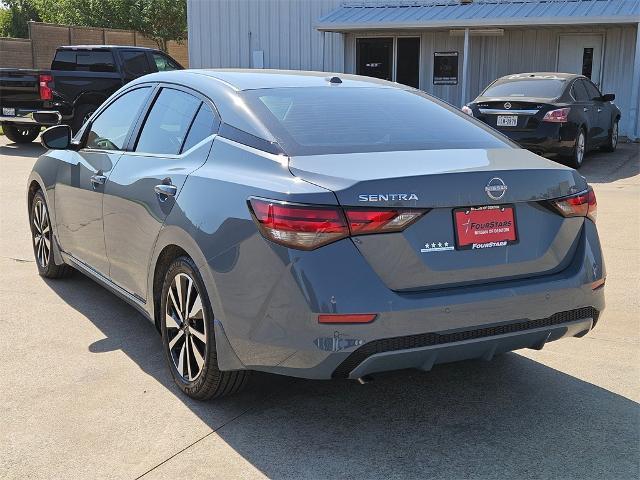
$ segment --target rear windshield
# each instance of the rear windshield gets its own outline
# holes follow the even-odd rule
[[[52,70],[75,71],[106,72],[115,72],[116,69],[112,53],[111,51],[91,50],[58,50],[52,63]]]
[[[242,93],[246,102],[270,131],[289,155],[309,155],[343,153],[440,149],[505,148],[507,143],[480,123],[472,120],[465,114],[421,93],[392,88],[342,88],[337,86],[302,88],[285,88],[250,90]]]
[[[548,98],[556,98],[561,96],[566,84],[566,80],[560,79],[521,79],[513,80],[510,79],[506,80],[499,80],[487,88],[482,94],[483,97],[525,97]]]

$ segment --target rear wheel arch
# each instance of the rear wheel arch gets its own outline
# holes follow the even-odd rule
[[[157,258],[155,264],[152,282],[152,294],[154,313],[154,323],[159,333],[160,331],[160,314],[161,294],[165,275],[173,261],[181,256],[185,256],[191,258],[187,252],[176,244],[169,244],[162,249]]]
[[[40,184],[37,180],[33,179],[29,184],[28,191],[28,202],[27,200],[28,212],[30,213],[33,202],[35,195],[39,190],[43,190]]]

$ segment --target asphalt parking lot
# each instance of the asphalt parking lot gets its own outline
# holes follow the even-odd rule
[[[2,308],[0,414],[0,478],[294,478],[381,478],[504,479],[508,478],[631,479],[640,475],[640,214],[640,144],[621,144],[616,154],[593,153],[581,171],[593,185],[598,199],[598,222],[608,273],[606,288],[608,306],[595,330],[583,339],[571,339],[547,345],[543,351],[518,351],[487,362],[474,361],[435,367],[429,374],[410,371],[378,376],[372,384],[360,385],[352,381],[309,381],[257,374],[243,393],[223,400],[203,403],[188,399],[174,386],[162,355],[160,339],[153,326],[132,308],[79,273],[69,280],[51,281],[38,277],[32,254],[25,201],[26,178],[42,148],[36,144],[16,146],[0,136],[0,304]]]

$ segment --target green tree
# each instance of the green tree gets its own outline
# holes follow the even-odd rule
[[[29,34],[28,27],[28,20],[41,21],[38,12],[32,0],[3,0],[2,2],[6,8],[4,8],[0,17],[0,35],[18,38],[28,38]]]
[[[173,40],[180,42],[184,41],[187,37],[187,11],[186,0],[139,0],[136,2],[139,15],[135,17],[135,24],[134,28],[156,42],[159,48],[164,51],[167,51],[167,45],[168,41]]]
[[[186,0],[29,0],[35,3],[43,21],[51,23],[70,25],[137,30],[157,43],[158,47],[165,51],[169,40],[183,41],[187,35],[186,12]]]

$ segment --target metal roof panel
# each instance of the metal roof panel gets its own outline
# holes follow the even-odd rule
[[[428,0],[408,2],[404,1],[361,1],[346,1],[338,8],[321,17],[316,24],[316,28],[323,31],[342,31],[370,29],[455,27],[527,25],[534,24],[583,24],[606,23],[640,23],[640,0],[475,0],[469,4],[462,4],[454,0]]]

